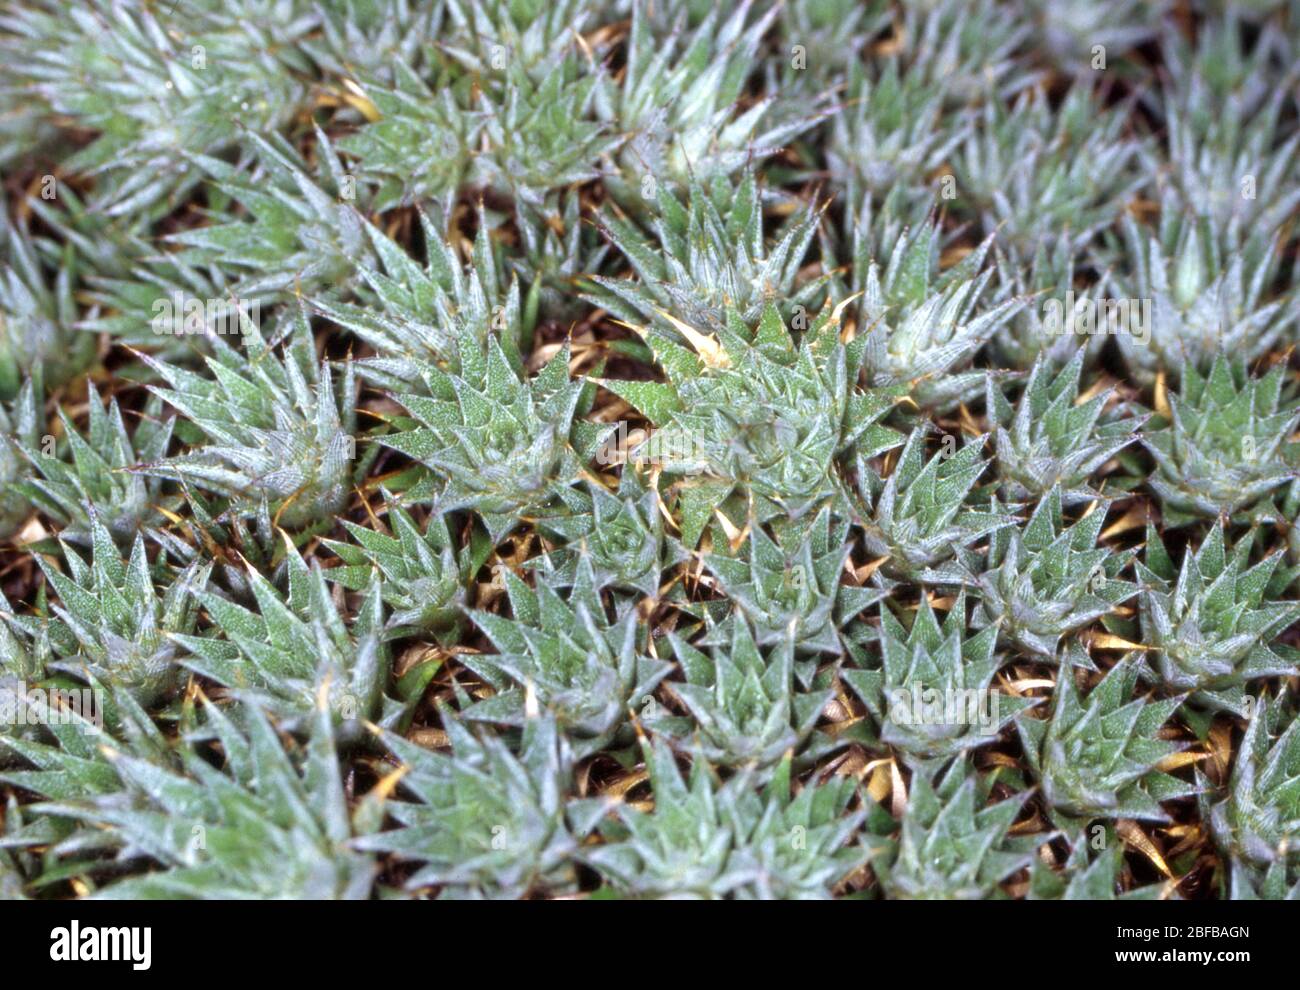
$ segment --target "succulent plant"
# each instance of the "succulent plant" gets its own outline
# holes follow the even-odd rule
[[[601,831],[610,841],[583,854],[619,896],[656,899],[821,899],[867,859],[868,850],[850,841],[861,822],[863,813],[845,813],[855,787],[844,777],[808,786],[792,799],[790,760],[781,761],[762,794],[754,794],[744,773],[719,786],[704,758],[694,759],[688,778],[684,780],[668,745],[660,741],[642,746],[655,800],[651,812],[622,803],[616,822],[606,822]]]
[[[321,523],[310,526],[287,541],[273,522],[268,503],[263,499],[253,512],[246,515],[238,511],[228,511],[228,502],[218,497],[208,497],[199,489],[185,488],[184,493],[186,513],[171,520],[173,525],[150,535],[164,550],[169,560],[184,563],[211,560],[213,564],[213,579],[236,599],[247,604],[254,601],[249,578],[250,568],[268,576],[277,585],[282,584],[286,566],[286,546],[299,546],[319,533]]]
[[[1014,312],[1005,328],[990,341],[991,347],[1004,362],[1018,369],[1030,369],[1040,356],[1056,367],[1065,366],[1079,349],[1085,352],[1085,365],[1093,365],[1105,345],[1110,329],[1109,323],[1099,324],[1098,314],[1104,312],[1109,320],[1101,282],[1082,288],[1076,285],[1077,252],[1069,230],[1054,236],[1046,235],[1029,249],[1009,243],[996,246],[997,295],[1006,297],[1033,298],[1034,302]]]
[[[875,76],[861,62],[850,63],[844,99],[847,109],[834,117],[826,157],[832,175],[845,186],[849,203],[859,203],[864,193],[880,195],[894,188],[916,182],[916,176],[934,174],[965,136],[968,124],[943,119],[949,98],[941,81],[938,86],[900,68],[897,59],[889,59]]]
[[[0,552],[0,898],[166,897],[1300,899],[1291,793],[1300,599],[1300,390],[1289,374],[1297,322],[1300,0],[780,0],[262,0],[0,0]]]
[[[1274,231],[1255,229],[1238,245],[1213,219],[1188,212],[1168,194],[1162,200],[1158,231],[1149,229],[1126,214],[1122,221],[1126,265],[1123,271],[1111,268],[1107,290],[1118,298],[1140,306],[1141,332],[1129,311],[1129,331],[1114,335],[1130,373],[1141,385],[1151,385],[1162,369],[1170,380],[1179,380],[1188,366],[1204,371],[1217,356],[1226,354],[1252,363],[1266,353],[1296,320],[1296,308],[1283,298],[1269,299],[1268,289],[1276,274],[1280,259]],[[1148,300],[1150,319],[1145,319]]]
[[[716,586],[755,627],[755,640],[761,647],[781,642],[792,636],[796,649],[802,653],[840,654],[844,651],[838,629],[886,595],[881,589],[842,583],[840,579],[849,551],[847,521],[832,521],[831,511],[825,507],[802,532],[792,528],[780,542],[767,535],[761,526],[751,526],[749,536],[734,555],[713,552],[703,555],[703,564],[714,577]],[[801,682],[808,680],[805,672],[801,671]]]
[[[1122,110],[1105,112],[1090,86],[1076,83],[1055,108],[1043,86],[1025,90],[1007,107],[994,100],[985,103],[972,131],[965,137],[953,161],[959,204],[968,196],[986,234],[998,230],[1000,242],[1010,242],[1030,250],[1057,231],[1067,231],[1075,247],[1085,245],[1097,231],[1113,223],[1144,179],[1135,167],[1140,145],[1124,134],[1128,115]]]
[[[1260,697],[1255,704],[1222,801],[1215,803],[1207,781],[1200,775],[1202,816],[1209,823],[1215,842],[1228,859],[1232,885],[1250,890],[1263,889],[1263,896],[1280,899],[1279,887],[1287,887],[1288,869],[1296,866],[1296,840],[1300,833],[1300,763],[1300,722],[1293,717],[1286,723],[1282,704]]]
[[[316,365],[306,314],[300,310],[295,316],[286,354],[280,358],[252,321],[241,318],[244,340],[243,352],[215,336],[210,338],[213,353],[205,362],[213,378],[144,355],[145,362],[169,387],[150,386],[152,392],[180,411],[207,442],[179,455],[135,466],[140,473],[191,484],[229,499],[237,511],[252,515],[263,500],[272,505],[276,523],[295,529],[342,509],[348,497],[356,445],[356,382],[351,362],[346,363],[337,385],[328,364]]]
[[[318,8],[320,36],[304,38],[303,47],[315,63],[333,75],[345,75],[353,71],[368,77],[373,74],[386,79],[399,71],[394,64],[398,59],[416,68],[423,68],[426,62],[423,39],[436,36],[448,22],[448,5],[426,5],[403,0],[378,0],[370,3],[327,4]]]
[[[376,65],[358,91],[365,98],[367,123],[339,145],[361,163],[359,182],[375,188],[374,205],[378,211],[427,202],[444,220],[450,216],[457,193],[470,185],[533,207],[540,206],[552,192],[596,177],[598,159],[613,152],[625,139],[594,115],[598,77],[588,69],[590,55],[561,34],[553,37],[549,54],[536,60],[521,57],[521,46],[479,35],[464,39],[482,47],[483,58],[458,46],[456,36],[446,39],[443,51],[468,62],[479,79],[455,72],[440,72],[439,85],[430,85],[406,59],[396,59],[390,74]]]
[[[152,217],[149,213],[111,216],[97,209],[93,199],[80,195],[71,182],[60,183],[53,175],[53,188],[42,188],[40,196],[29,195],[18,204],[20,226],[29,221],[23,216],[30,210],[30,219],[52,233],[52,239],[35,238],[30,242],[47,265],[65,267],[64,245],[71,246],[72,256],[80,262],[76,271],[94,285],[113,280],[130,281],[135,275],[145,275],[132,269],[138,266],[146,269],[148,275],[156,275],[155,266],[171,272],[173,256],[161,256],[148,237]],[[101,327],[100,318],[111,319],[110,314],[96,313],[93,305],[79,325],[86,327]],[[200,273],[210,279],[221,277],[217,269],[207,269]],[[99,295],[92,295],[92,301],[99,302]]]
[[[1205,377],[1189,366],[1178,391],[1168,396],[1169,416],[1142,433],[1142,443],[1156,461],[1156,470],[1147,481],[1161,502],[1163,522],[1171,528],[1204,517],[1214,518],[1223,515],[1239,519],[1262,498],[1294,478],[1300,467],[1300,459],[1289,440],[1300,420],[1300,408],[1281,399],[1285,369],[1278,365],[1261,378],[1250,376],[1243,363],[1220,356]]]
[[[860,698],[879,727],[881,741],[911,756],[923,759],[953,756],[996,741],[1001,730],[1038,702],[995,691],[992,681],[1003,660],[996,654],[997,630],[990,626],[966,638],[967,620],[965,592],[961,592],[952,603],[941,628],[928,598],[923,598],[909,629],[905,629],[886,605],[880,605],[879,667],[845,669],[840,676]],[[865,649],[850,644],[850,651],[857,665],[868,663]]]
[[[40,446],[44,423],[43,409],[36,396],[44,392],[39,380],[26,379],[12,402],[0,401],[0,488],[4,489],[0,497],[0,539],[9,539],[31,514],[31,502],[20,486],[29,477],[30,465],[22,450]]]
[[[144,5],[98,0],[71,11],[43,0],[7,11],[4,42],[10,73],[45,117],[68,118],[97,137],[67,159],[67,171],[101,177],[95,209],[117,214],[150,209],[169,197],[183,198],[200,180],[196,170],[183,167],[186,152],[216,155],[233,148],[249,134],[284,126],[308,103],[308,63],[298,44],[313,26],[313,19],[289,16],[288,4],[255,0],[226,9],[203,2],[186,2],[162,14]],[[186,25],[184,33],[169,31],[164,25],[176,18]]]
[[[1052,0],[1024,0],[1019,5],[1030,20],[1044,52],[1051,60],[1077,75],[1107,66],[1107,58],[1115,59],[1151,38],[1169,5],[1167,0],[1089,0],[1076,4]]]
[[[12,736],[0,737],[0,745],[20,756],[31,768],[5,772],[4,782],[30,790],[48,800],[73,800],[86,797],[119,794],[125,785],[113,759],[123,753],[164,769],[174,764],[171,744],[130,692],[121,687],[107,688],[92,679],[92,688],[99,696],[95,710],[79,712],[64,708],[60,718],[48,718],[42,723],[49,733],[45,741]],[[52,709],[48,698],[43,702],[32,698],[32,707]]]
[[[521,353],[531,336],[533,320],[522,305],[517,278],[507,282],[489,238],[487,224],[480,223],[469,264],[463,266],[452,245],[439,234],[426,212],[420,211],[420,224],[427,247],[427,264],[422,269],[397,244],[376,228],[367,224],[366,233],[382,265],[360,270],[369,295],[362,303],[334,301],[324,294],[313,301],[313,308],[375,349],[376,354],[356,362],[359,374],[385,388],[403,392],[421,387],[421,369],[428,364],[446,365],[447,371],[461,371],[460,348],[469,346],[476,354],[467,360],[478,361],[490,336],[495,336],[515,367],[521,364]]]
[[[732,309],[749,328],[755,326],[767,308],[779,304],[782,315],[792,321],[801,312],[806,315],[823,291],[823,279],[800,281],[798,277],[821,214],[809,203],[797,207],[773,239],[764,234],[762,200],[758,180],[751,169],[734,182],[719,176],[706,185],[694,181],[681,195],[661,186],[652,198],[657,207],[643,228],[630,220],[608,215],[602,220],[606,236],[627,260],[638,277],[633,280],[593,276],[589,301],[605,308],[629,324],[642,325],[673,342],[682,342],[681,324],[707,334],[728,326]]]
[[[871,866],[887,898],[903,900],[967,900],[997,897],[1000,883],[1031,864],[1034,849],[1043,839],[1036,835],[1014,836],[1009,833],[1029,795],[1026,791],[987,806],[988,781],[974,774],[961,756],[943,769],[941,760],[917,768],[912,777],[901,819],[897,822],[878,804],[869,811],[868,828],[883,839],[873,851]]]
[[[0,675],[7,681],[24,683],[44,677],[46,666],[54,657],[49,635],[49,625],[44,615],[25,614],[15,610],[14,606],[0,592]],[[46,606],[43,594],[38,601],[38,606]],[[10,682],[9,689],[11,696],[14,685]]]
[[[567,347],[560,350],[537,376],[522,381],[493,336],[485,353],[470,358],[470,349],[461,348],[462,372],[452,375],[428,363],[421,372],[427,394],[405,393],[397,396],[411,416],[410,427],[378,438],[381,443],[425,464],[432,472],[429,480],[404,494],[407,500],[432,499],[438,512],[472,508],[483,521],[493,541],[498,543],[521,522],[521,515],[541,513],[560,491],[576,481],[585,464],[591,460],[608,427],[580,420],[581,406],[590,404],[591,385],[569,379]]]
[[[475,144],[479,142],[484,126],[483,116],[461,105],[452,86],[432,89],[410,63],[409,56],[394,59],[390,66],[373,66],[357,87],[371,108],[370,119],[357,131],[339,142],[339,149],[364,163],[357,178],[364,188],[370,186],[374,208],[381,211],[412,204],[430,204],[442,216],[449,216],[456,193],[469,181]]]
[[[516,898],[533,893],[563,894],[576,889],[575,860],[580,840],[593,825],[601,807],[567,799],[572,787],[572,758],[565,738],[552,719],[538,715],[527,719],[517,755],[502,739],[491,735],[478,736],[452,717],[444,723],[452,748],[451,754],[431,751],[389,732],[382,739],[406,769],[400,787],[412,800],[390,802],[387,809],[399,826],[355,840],[361,850],[392,854],[419,867],[405,880],[408,889],[436,886],[442,898]]]
[[[126,687],[142,704],[151,705],[177,685],[181,653],[176,638],[192,632],[197,621],[197,607],[212,567],[194,562],[178,574],[164,575],[165,589],[160,596],[157,586],[160,581],[148,563],[143,535],[137,534],[125,561],[107,528],[92,516],[90,534],[91,558],[88,564],[70,544],[61,543],[65,573],[41,555],[36,560],[59,603],[51,606],[48,633],[56,662],[49,667],[77,676],[93,676],[108,685]]]
[[[769,97],[740,108],[744,86],[778,10],[772,6],[751,20],[752,0],[742,0],[732,11],[710,10],[698,24],[689,25],[686,3],[649,4],[643,0],[634,0],[622,76],[602,71],[596,93],[597,116],[628,137],[615,156],[616,167],[605,181],[611,193],[625,209],[640,211],[656,200],[656,192],[726,179],[748,164],[779,151],[783,145],[818,122],[821,108],[814,102],[813,110]],[[656,13],[669,23],[657,31],[651,21]]]
[[[932,219],[897,239],[882,271],[879,261],[861,249],[854,262],[854,281],[863,293],[858,309],[858,332],[866,335],[864,363],[868,382],[874,386],[909,385],[912,399],[923,408],[945,413],[960,401],[971,398],[982,388],[985,375],[978,371],[960,372],[955,369],[971,359],[1025,304],[1018,298],[1003,299],[985,307],[979,304],[995,271],[990,268],[980,273],[993,241],[988,238],[957,264],[940,273],[939,233],[937,220]],[[861,244],[871,244],[863,234]]]
[[[145,351],[163,360],[187,363],[204,348],[203,339],[207,334],[239,334],[241,313],[261,319],[261,299],[235,296],[233,288],[241,276],[214,264],[170,252],[160,252],[135,228],[121,221],[109,221],[76,198],[71,188],[60,189],[62,210],[49,209],[50,205],[29,201],[43,222],[75,245],[88,266],[79,295],[91,305],[75,326],[93,341],[95,334],[108,334],[112,342]]]
[[[647,696],[671,669],[665,662],[644,654],[634,610],[629,609],[611,623],[599,596],[591,566],[586,559],[579,559],[575,580],[566,600],[541,579],[533,589],[508,570],[502,572],[513,618],[475,609],[468,613],[496,648],[496,652],[464,656],[462,661],[497,689],[496,694],[465,709],[464,718],[518,726],[525,724],[530,704],[545,706],[561,729],[570,735],[575,756],[581,758],[606,745],[627,719],[629,710]]]
[[[519,205],[514,218],[521,244],[521,256],[511,259],[512,267],[521,280],[531,287],[525,305],[526,331],[532,331],[528,324],[535,310],[538,319],[549,319],[567,324],[585,317],[591,312],[587,299],[573,294],[574,286],[589,273],[594,274],[604,271],[611,247],[585,216],[580,193],[575,190],[549,196],[541,206]]]
[[[353,275],[355,266],[370,253],[365,224],[354,203],[356,178],[346,171],[324,132],[315,131],[317,164],[313,177],[298,151],[278,134],[248,136],[257,153],[255,169],[243,170],[219,159],[195,154],[193,160],[225,196],[246,206],[250,219],[234,219],[172,234],[168,240],[181,246],[180,261],[196,265],[217,265],[239,277],[230,289],[236,298],[251,300],[334,285]]]
[[[107,688],[92,677],[84,693],[73,692],[51,680],[46,688],[28,688],[16,702],[28,706],[27,721],[40,729],[30,734],[10,731],[0,736],[0,781],[32,793],[44,801],[71,802],[110,800],[129,805],[132,798],[131,778],[123,772],[119,757],[126,756],[158,772],[176,771],[180,765],[172,744],[128,690],[119,686]],[[76,816],[39,818],[45,829],[22,830],[17,819],[11,847],[19,851],[42,846],[40,860],[26,864],[27,883],[44,884],[69,876],[87,883],[102,865],[101,856],[123,854],[124,838],[110,829],[89,826]],[[10,765],[10,754],[18,759]]]
[[[80,332],[75,326],[77,309],[73,296],[76,280],[75,253],[65,250],[52,288],[26,226],[14,226],[4,205],[0,203],[0,400],[12,400],[19,390],[24,377],[40,372],[45,385],[56,388],[87,369],[94,355],[95,343],[92,336]]]
[[[343,524],[355,542],[328,540],[323,541],[341,560],[343,565],[327,569],[324,577],[354,592],[369,591],[376,570],[381,575],[380,592],[383,603],[393,609],[387,623],[387,637],[398,638],[414,632],[428,632],[439,638],[452,638],[459,630],[459,608],[464,600],[465,582],[445,517],[430,513],[422,532],[414,518],[389,492],[385,491],[385,510],[392,536],[343,519]]]
[[[839,309],[823,308],[797,348],[774,308],[767,308],[753,337],[735,320],[715,338],[693,332],[694,351],[652,337],[650,344],[670,379],[665,383],[601,379],[602,385],[628,401],[660,429],[630,453],[632,460],[645,460],[667,474],[708,475],[708,486],[682,488],[684,544],[693,548],[713,510],[738,488],[762,499],[758,514],[764,519],[780,512],[794,518],[805,515],[841,489],[832,467],[834,456],[852,450],[866,459],[899,444],[900,436],[880,423],[900,396],[897,390],[863,390],[852,386],[859,355],[838,342]]]
[[[792,637],[765,650],[760,649],[746,619],[731,623],[730,643],[706,646],[704,652],[672,632],[668,638],[686,681],[670,683],[670,691],[688,710],[690,718],[660,719],[651,724],[656,731],[679,736],[682,744],[692,741],[702,757],[715,764],[733,767],[768,767],[799,748],[809,735],[833,693],[831,689],[798,692],[794,680],[794,643]]]
[[[483,77],[495,90],[507,79],[511,61],[533,73],[544,74],[555,58],[561,55],[571,43],[573,31],[588,28],[596,6],[588,0],[564,0],[549,4],[495,0],[479,3],[468,0],[452,0],[446,5],[444,30],[447,54],[460,66]]]
[[[728,896],[743,885],[748,876],[743,864],[731,860],[734,837],[722,812],[716,783],[705,760],[693,760],[688,779],[683,778],[669,745],[658,740],[653,745],[643,744],[644,758],[654,796],[653,810],[645,810],[624,804],[619,806],[617,821],[604,823],[601,832],[609,841],[586,852],[585,856],[620,896],[653,899],[716,899]]]
[[[1063,505],[1074,505],[1099,498],[1101,494],[1087,487],[1087,480],[1136,438],[1145,418],[1105,411],[1114,391],[1100,393],[1080,402],[1079,388],[1085,353],[1080,348],[1063,368],[1056,370],[1042,356],[1034,364],[1024,390],[1014,409],[990,378],[986,391],[986,408],[994,428],[995,463],[1001,478],[1001,495],[1010,502],[1032,501],[1059,487]]]
[[[331,729],[331,715],[323,703],[316,708],[309,740],[300,754],[287,750],[266,716],[254,706],[245,709],[242,728],[204,698],[205,731],[219,742],[226,766],[217,769],[191,744],[181,749],[185,773],[164,769],[136,756],[119,753],[111,758],[113,769],[123,781],[125,793],[64,799],[44,805],[52,812],[118,831],[128,852],[145,853],[163,868],[108,884],[98,894],[105,898],[188,899],[356,899],[369,897],[378,867],[372,858],[349,847],[349,840],[375,829],[383,817],[379,799],[364,799],[354,811],[348,808]]]
[[[1158,735],[1185,699],[1179,697],[1153,701],[1134,696],[1141,665],[1131,656],[1118,662],[1083,698],[1075,681],[1075,665],[1064,665],[1058,670],[1050,718],[1024,718],[1016,722],[1027,760],[1051,817],[1064,829],[1076,829],[1097,818],[1170,821],[1160,802],[1195,794],[1196,787],[1159,769],[1161,762],[1185,747]]]
[[[680,546],[666,537],[659,493],[630,465],[623,470],[616,493],[592,482],[564,493],[562,510],[538,520],[542,530],[562,536],[564,545],[534,559],[534,569],[550,586],[569,586],[575,583],[580,566],[589,566],[598,591],[609,586],[621,590],[633,590],[650,599],[659,595],[664,568],[682,558]]]
[[[1026,896],[1030,900],[1147,900],[1170,899],[1176,896],[1173,882],[1145,884],[1120,891],[1120,879],[1124,848],[1120,842],[1110,842],[1090,861],[1088,857],[1089,842],[1080,837],[1075,841],[1061,870],[1056,873],[1036,858],[1030,869],[1029,889]]]
[[[1032,26],[1017,7],[984,0],[936,0],[903,8],[898,32],[900,56],[917,75],[933,86],[943,85],[951,103],[959,105],[994,94],[1007,98],[1033,82],[1037,75],[1018,56],[1031,34]]]
[[[26,889],[38,871],[35,856],[23,848],[25,825],[23,811],[15,796],[10,795],[0,823],[4,827],[0,834],[4,844],[0,846],[0,901],[17,901],[26,899]]]
[[[869,0],[865,3],[852,0],[792,0],[780,7],[779,24],[787,64],[784,68],[783,83],[790,88],[805,87],[812,91],[819,91],[827,81],[836,77],[841,70],[852,68],[864,42],[876,35],[889,24],[893,13],[886,0]]]
[[[172,435],[173,420],[162,417],[162,399],[153,396],[142,412],[133,436],[128,432],[116,398],[105,409],[94,383],[87,383],[89,427],[83,437],[63,409],[59,409],[69,462],[58,456],[56,447],[47,454],[42,443],[29,441],[19,447],[33,469],[31,480],[22,483],[20,489],[35,507],[62,523],[61,536],[70,542],[89,543],[92,512],[119,543],[129,543],[137,532],[150,530],[165,520],[158,507],[166,502],[160,478],[145,476],[131,470],[139,465],[157,462],[166,455]]]
[[[858,464],[858,497],[853,503],[854,520],[862,531],[864,544],[871,555],[888,557],[882,568],[897,579],[963,583],[967,575],[954,558],[962,548],[1014,524],[1015,518],[992,505],[966,507],[975,484],[988,465],[981,457],[986,437],[973,438],[957,449],[951,435],[945,435],[943,448],[926,461],[924,452],[927,429],[923,425],[912,431],[892,472],[883,482],[860,460]]]
[[[283,721],[285,728],[296,731],[310,724],[322,694],[345,742],[359,737],[363,720],[375,718],[392,725],[403,712],[403,706],[384,695],[389,673],[378,568],[374,570],[364,598],[351,622],[346,620],[330,591],[324,572],[315,561],[310,568],[286,538],[288,595],[283,595],[261,574],[249,567],[248,583],[257,607],[255,612],[213,590],[199,591],[195,596],[208,614],[218,635],[177,634],[171,639],[182,651],[180,663],[225,688],[230,695]]]
[[[597,177],[597,160],[624,142],[622,137],[591,117],[597,101],[596,78],[587,73],[584,56],[575,55],[551,68],[540,82],[530,83],[521,67],[510,66],[508,96],[487,106],[484,119],[482,149],[476,157],[477,170],[488,189],[511,196],[516,202],[536,208],[542,206],[550,193]]]
[[[1270,12],[1267,8],[1280,6],[1269,1],[1228,4],[1215,0],[1206,22],[1208,28],[1190,37],[1181,31],[1165,30],[1160,35],[1161,55],[1173,85],[1150,104],[1157,109],[1174,108],[1179,114],[1206,123],[1212,118],[1235,110],[1239,116],[1245,117],[1258,108],[1273,92],[1267,81],[1274,68],[1272,60],[1283,46],[1275,23],[1260,24],[1253,43],[1247,38],[1257,14]]]
[[[1201,707],[1243,714],[1247,703],[1243,686],[1259,678],[1296,673],[1298,653],[1292,648],[1273,640],[1300,616],[1300,602],[1276,599],[1275,584],[1290,585],[1294,571],[1277,572],[1283,552],[1279,550],[1251,566],[1252,540],[1241,539],[1228,551],[1222,519],[1215,524],[1196,550],[1187,547],[1180,567],[1176,569],[1158,532],[1148,524],[1145,557],[1136,565],[1142,588],[1139,613],[1142,642],[1150,647],[1145,663],[1145,675],[1169,692],[1191,693],[1191,701]]]
[[[1027,653],[1049,661],[1056,658],[1060,638],[1095,621],[1138,594],[1139,585],[1118,577],[1133,558],[1133,551],[1115,552],[1097,544],[1107,513],[1106,503],[1093,503],[1092,510],[1069,526],[1064,525],[1061,491],[1055,487],[1039,500],[1024,528],[1010,527],[994,533],[983,562],[971,566],[979,570],[976,581],[980,602],[975,618],[980,623],[998,623],[999,637]]]
[[[1270,866],[1260,875],[1251,874],[1243,870],[1237,870],[1232,875],[1227,897],[1233,901],[1248,900],[1300,900],[1300,880],[1293,869],[1289,869],[1286,864],[1279,862]]]
[[[1169,192],[1171,202],[1196,215],[1210,217],[1215,229],[1224,231],[1229,247],[1237,247],[1256,231],[1275,231],[1300,202],[1300,194],[1286,178],[1296,168],[1300,139],[1281,123],[1285,100],[1279,91],[1259,99],[1258,107],[1250,107],[1243,95],[1250,83],[1239,82],[1235,93],[1217,98],[1209,92],[1211,85],[1203,75],[1165,94],[1163,113],[1167,128],[1167,154],[1171,178]]]
[[[857,789],[852,779],[840,774],[820,782],[811,782],[792,796],[791,760],[787,758],[780,763],[760,795],[736,786],[734,799],[723,804],[724,815],[734,820],[737,849],[733,858],[751,864],[752,879],[733,891],[735,899],[829,899],[837,886],[866,864],[871,851],[854,837],[866,816],[862,810],[848,811]]]

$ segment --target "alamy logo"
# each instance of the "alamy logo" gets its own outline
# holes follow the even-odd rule
[[[51,932],[50,958],[55,961],[131,961],[133,970],[140,971],[148,970],[151,965],[151,927],[88,927],[83,929],[78,921],[72,920],[69,927],[56,927]]]
[[[932,725],[961,725],[978,726],[980,732],[991,735],[999,730],[999,693],[991,690],[948,688],[942,691],[916,683],[909,689],[901,688],[888,691],[889,711],[887,717],[896,724],[909,726]]]
[[[24,681],[12,678],[0,678],[0,725],[22,726],[29,725],[74,725],[89,722],[100,728],[103,724],[103,709],[97,689],[31,688]]]
[[[158,335],[193,335],[200,334],[235,335],[243,333],[245,324],[260,330],[260,300],[216,297],[205,299],[187,295],[176,289],[169,298],[165,296],[154,299],[152,306],[153,317],[150,322],[153,332]]]
[[[679,474],[701,474],[709,469],[708,450],[691,435],[673,430],[646,431],[642,429],[629,430],[626,421],[618,421],[615,429],[596,451],[595,462],[604,466],[619,465],[630,462],[640,465],[659,465]]]
[[[1077,300],[1074,291],[1070,290],[1065,295],[1065,299],[1047,299],[1044,303],[1043,326],[1046,333],[1053,336],[1068,334],[1091,336],[1098,334],[1127,334],[1143,347],[1149,342],[1152,324],[1152,304],[1150,299],[1101,298],[1096,300],[1087,296]]]

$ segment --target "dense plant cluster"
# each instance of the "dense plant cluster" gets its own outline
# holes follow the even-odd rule
[[[745,0],[730,7],[680,0],[5,0],[0,12],[0,889],[3,897],[1300,898],[1300,433],[1300,242],[1300,4],[1292,0]]]

